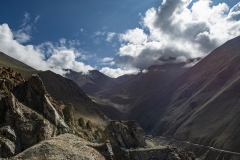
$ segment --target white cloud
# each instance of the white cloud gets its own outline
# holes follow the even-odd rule
[[[27,26],[25,27],[13,32],[15,40],[19,42],[20,43],[25,43],[31,40],[31,36],[30,34],[31,30],[31,26]]]
[[[78,72],[83,72],[85,73],[94,68],[89,65],[86,65],[82,62],[77,62],[76,58],[83,55],[74,48],[72,47],[69,48],[66,44],[66,40],[64,39],[60,39],[61,43],[53,45],[54,44],[50,42],[46,42],[42,44],[37,46],[29,45],[23,45],[18,42],[15,38],[13,33],[9,27],[8,24],[3,24],[1,25],[0,26],[0,51],[12,57],[25,63],[30,66],[39,70],[51,70],[59,74],[65,74],[65,71],[62,69],[70,69],[74,70]]]
[[[119,37],[120,41],[124,42],[124,41],[135,45],[139,45],[144,43],[144,41],[145,43],[147,39],[147,35],[142,31],[144,30],[138,28],[131,30],[127,30],[126,33],[122,34],[121,33]]]
[[[117,33],[112,32],[108,32],[106,41],[111,42],[114,37],[116,34]]]
[[[115,69],[107,67],[104,67],[99,71],[106,75],[113,78],[116,78],[123,75],[128,74],[136,74],[140,72],[138,69],[123,69],[119,68]]]
[[[149,70],[145,69],[141,72],[143,73],[147,73],[148,71]]]
[[[70,49],[66,50],[57,50],[46,62],[49,66],[54,68],[57,67],[61,67],[63,69],[71,69],[78,72],[82,72],[86,73],[90,70],[94,70],[93,69],[92,67],[81,62],[76,61],[76,52],[75,54],[73,50],[69,50]]]
[[[170,57],[183,57],[180,59],[184,59],[200,57],[204,57],[214,49],[226,41],[240,35],[240,2],[230,9],[224,2],[214,6],[211,1],[205,1],[201,0],[194,3],[191,8],[187,8],[192,1],[190,0],[164,0],[161,6],[157,9],[153,8],[149,9],[142,18],[142,23],[143,29],[135,28],[136,29],[131,29],[120,35],[119,39],[122,44],[118,51],[119,59],[115,61],[118,66],[126,66],[130,68],[134,68],[145,69],[145,68],[155,64],[160,64],[158,59],[163,56]],[[143,31],[148,30],[147,34]]]
[[[106,57],[101,60],[101,61],[105,63],[108,62],[112,61],[114,59],[110,57]]]

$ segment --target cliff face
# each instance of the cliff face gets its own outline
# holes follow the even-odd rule
[[[1,114],[0,123],[0,143],[1,157],[10,157],[36,144],[41,141],[57,135],[58,134],[68,132],[72,132],[72,130],[64,121],[64,116],[62,112],[62,109],[67,107],[63,103],[55,101],[46,91],[44,86],[41,80],[37,75],[33,75],[28,81],[25,81],[21,74],[13,72],[13,70],[5,68],[0,68],[1,77],[0,78],[0,116]]]

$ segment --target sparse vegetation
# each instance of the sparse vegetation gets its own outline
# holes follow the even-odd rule
[[[8,94],[9,92],[10,91],[6,88],[4,88],[1,92],[4,94]]]

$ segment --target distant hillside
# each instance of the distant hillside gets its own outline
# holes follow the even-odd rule
[[[112,119],[117,120],[124,120],[128,119],[128,115],[127,114],[120,111],[119,109],[120,108],[115,106],[115,104],[106,102],[107,101],[101,98],[103,97],[99,97],[98,93],[105,90],[109,88],[113,88],[119,84],[118,79],[111,78],[96,70],[89,71],[89,73],[87,74],[79,73],[71,70],[67,70],[69,74],[66,74],[66,77],[72,80],[77,83],[80,88],[86,93],[89,95],[94,102],[92,106],[96,109],[102,112],[107,116]],[[121,82],[127,81],[124,79],[130,79],[124,77],[126,76],[122,76],[119,80]],[[71,95],[70,98],[72,98]]]
[[[9,67],[13,69],[15,71],[21,73],[24,77],[25,78],[30,78],[33,73],[37,73],[38,71],[35,69],[15,59],[1,52],[0,53],[0,66],[5,67]]]
[[[88,74],[84,74],[80,72],[80,73],[71,70],[67,70],[69,71],[66,75],[66,77],[74,81],[83,89],[85,93],[92,95],[96,95],[99,91],[102,91],[106,89],[107,88],[114,86],[118,84],[113,78],[111,78],[96,70],[89,71],[89,73]]]
[[[146,131],[155,135],[161,135],[181,140],[188,141],[198,144],[201,144],[231,151],[240,152],[240,132],[239,127],[240,123],[240,119],[239,115],[240,111],[240,94],[239,90],[240,86],[240,36],[227,42],[215,50],[193,67],[183,74],[178,78],[163,88],[139,100],[135,107],[130,111],[145,130]]]

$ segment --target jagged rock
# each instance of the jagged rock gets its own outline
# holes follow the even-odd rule
[[[19,84],[24,83],[22,82],[26,82],[25,81],[21,74],[18,74],[14,72],[10,68],[0,67],[0,90],[2,93],[6,93],[7,91],[7,93],[13,89],[13,88]]]
[[[125,153],[125,149],[132,149],[137,148],[146,147],[147,145],[144,138],[145,134],[141,127],[140,128],[139,124],[134,121],[109,121],[108,125],[105,130],[106,131],[102,132],[102,137],[110,139],[113,150],[113,151],[115,154],[115,158],[118,160],[125,160],[124,156],[123,156]]]
[[[3,136],[7,138],[12,141],[16,141],[16,135],[14,130],[9,126],[5,126],[5,127],[0,128],[0,136]]]
[[[0,156],[3,157],[10,157],[14,155],[15,153],[15,144],[11,141],[9,139],[3,138],[5,137],[0,136],[0,148],[1,152]]]
[[[92,125],[91,121],[88,120],[86,124],[86,129],[92,131]]]
[[[102,139],[102,135],[101,134],[99,131],[100,130],[95,130],[93,135],[95,140],[98,142]]]
[[[115,156],[113,152],[111,144],[109,140],[107,140],[103,143],[94,143],[88,142],[87,146],[91,147],[95,149],[101,153],[107,160],[114,160],[115,158]]]
[[[109,123],[109,127],[112,132],[112,133],[122,148],[131,148],[142,147],[146,146],[146,143],[144,137],[145,134],[141,127],[140,128],[139,124],[134,121],[110,121]]]
[[[64,116],[62,110],[65,106],[60,102],[56,102],[47,92],[44,86],[42,81],[38,75],[32,75],[32,77],[27,81],[23,84],[15,88],[14,93],[19,101],[23,103],[30,108],[42,115],[52,123],[58,127],[59,131],[59,133],[66,133],[68,129],[67,130],[68,126],[64,121]]]
[[[94,145],[85,140],[76,136],[69,134],[64,134],[41,142],[38,144],[28,149],[12,158],[12,160],[18,160],[22,159],[26,160],[51,159],[59,160],[66,159],[79,159],[100,160],[105,160],[104,156],[102,155],[96,150],[92,147],[90,147]]]
[[[68,104],[63,110],[64,119],[66,123],[70,126],[75,126],[74,113],[74,109],[72,104]]]
[[[78,119],[78,125],[83,129],[87,128],[86,127],[85,122],[83,117],[82,117]]]
[[[1,125],[7,124],[6,125],[6,126],[1,128],[0,130],[0,134],[2,138],[4,140],[1,146],[3,146],[4,147],[4,151],[2,148],[2,156],[6,158],[6,157],[10,157],[34,145],[43,140],[47,139],[56,135],[57,129],[54,125],[53,125],[47,120],[37,113],[33,111],[19,102],[18,101],[12,93],[10,92],[8,96],[4,99],[5,101],[4,107],[5,112],[2,114],[6,122]]]

